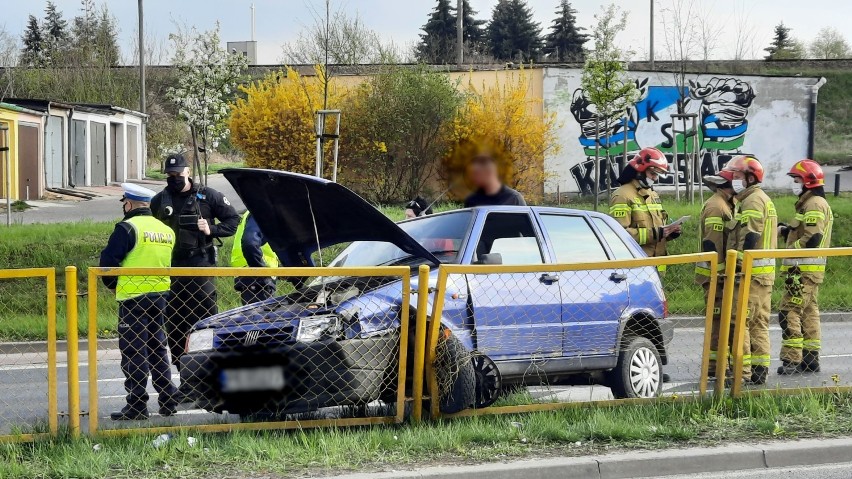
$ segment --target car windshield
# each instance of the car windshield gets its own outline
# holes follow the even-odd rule
[[[444,263],[454,263],[458,261],[459,251],[468,231],[472,215],[472,211],[460,211],[456,212],[427,216],[399,223],[399,227],[403,230]],[[351,244],[335,258],[330,265],[334,267],[353,266],[382,266],[408,264],[417,264],[425,260],[412,256],[391,243],[372,241],[360,241]]]

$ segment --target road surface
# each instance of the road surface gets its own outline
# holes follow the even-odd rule
[[[47,368],[46,355],[41,353],[0,354],[0,434],[6,433],[16,427],[44,423],[47,409]],[[783,387],[834,385],[832,375],[838,374],[842,385],[849,385],[852,374],[852,350],[848,347],[852,332],[852,323],[842,322],[823,323],[823,373],[783,378],[771,373],[768,388]],[[668,350],[672,362],[664,369],[671,377],[671,382],[665,385],[664,395],[688,395],[697,392],[703,334],[700,328],[678,328]],[[97,374],[99,423],[102,428],[126,427],[128,423],[116,424],[108,418],[110,412],[121,408],[124,403],[123,376],[120,370],[120,353],[114,349],[100,349],[98,353]],[[555,386],[530,388],[531,395],[541,401],[580,401],[608,399],[612,397],[609,389],[602,386]],[[198,410],[184,410],[171,419],[152,415],[151,424],[178,424],[232,421],[239,421],[236,416],[213,414]],[[67,407],[67,366],[65,353],[60,352],[58,359],[58,383],[59,411],[65,411]],[[88,412],[88,363],[86,351],[80,351],[80,372],[81,408]],[[771,339],[774,349],[780,346],[780,329],[775,325],[771,330]],[[149,409],[152,413],[157,410],[156,395],[150,388],[151,399]],[[777,368],[779,362],[773,360],[772,369]],[[85,429],[86,423],[85,417],[82,422]]]
[[[852,463],[837,463],[824,465],[763,469],[754,469],[732,472],[701,474],[701,479],[775,479],[779,478],[790,479],[847,479],[852,478]],[[669,479],[694,479],[696,475],[678,475],[676,476],[665,476]],[[838,460],[850,459],[848,458],[838,458]]]

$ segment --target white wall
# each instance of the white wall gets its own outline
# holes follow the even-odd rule
[[[766,185],[771,188],[787,188],[789,181],[785,174],[795,162],[806,157],[809,133],[808,121],[812,87],[819,79],[802,77],[772,77],[687,74],[687,100],[685,112],[698,114],[701,143],[702,174],[712,173],[732,155],[749,154],[760,159],[767,171]],[[580,87],[581,69],[546,68],[544,73],[543,90],[545,113],[555,113],[560,124],[558,135],[562,151],[545,159],[545,168],[551,176],[544,189],[548,193],[588,190],[594,185],[586,171],[593,168],[593,162],[581,145],[581,126],[576,116],[585,121],[588,127],[584,141],[594,144],[593,107],[584,107]],[[628,124],[628,159],[641,147],[654,146],[664,151],[673,164],[671,137],[671,114],[676,112],[675,100],[679,97],[673,73],[637,72],[627,74],[639,82],[643,91],[642,99],[631,109]],[[622,156],[624,148],[621,118],[612,120],[613,151]],[[680,182],[686,181],[684,158],[679,154]],[[611,162],[611,174],[617,175],[618,165]],[[602,131],[600,136],[605,144],[609,135]],[[601,169],[601,185],[606,183]]]

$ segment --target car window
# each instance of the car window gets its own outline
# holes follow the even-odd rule
[[[608,259],[606,253],[597,236],[583,217],[566,215],[548,214],[541,216],[542,222],[546,230],[556,257],[556,261],[562,263],[604,261]]]
[[[488,213],[476,250],[477,255],[498,253],[502,255],[502,264],[538,264],[543,263],[543,258],[538,240],[529,214],[523,213]]]
[[[617,234],[610,225],[602,218],[593,218],[596,225],[610,249],[614,255],[616,260],[628,259],[632,259],[635,257],[632,251],[627,246],[621,236]]]

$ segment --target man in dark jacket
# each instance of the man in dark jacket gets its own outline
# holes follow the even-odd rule
[[[466,172],[469,182],[477,189],[465,199],[464,207],[470,207],[496,205],[507,205],[526,206],[525,201],[521,193],[503,184],[500,179],[496,162],[492,154],[487,151],[481,151],[471,159]]]

